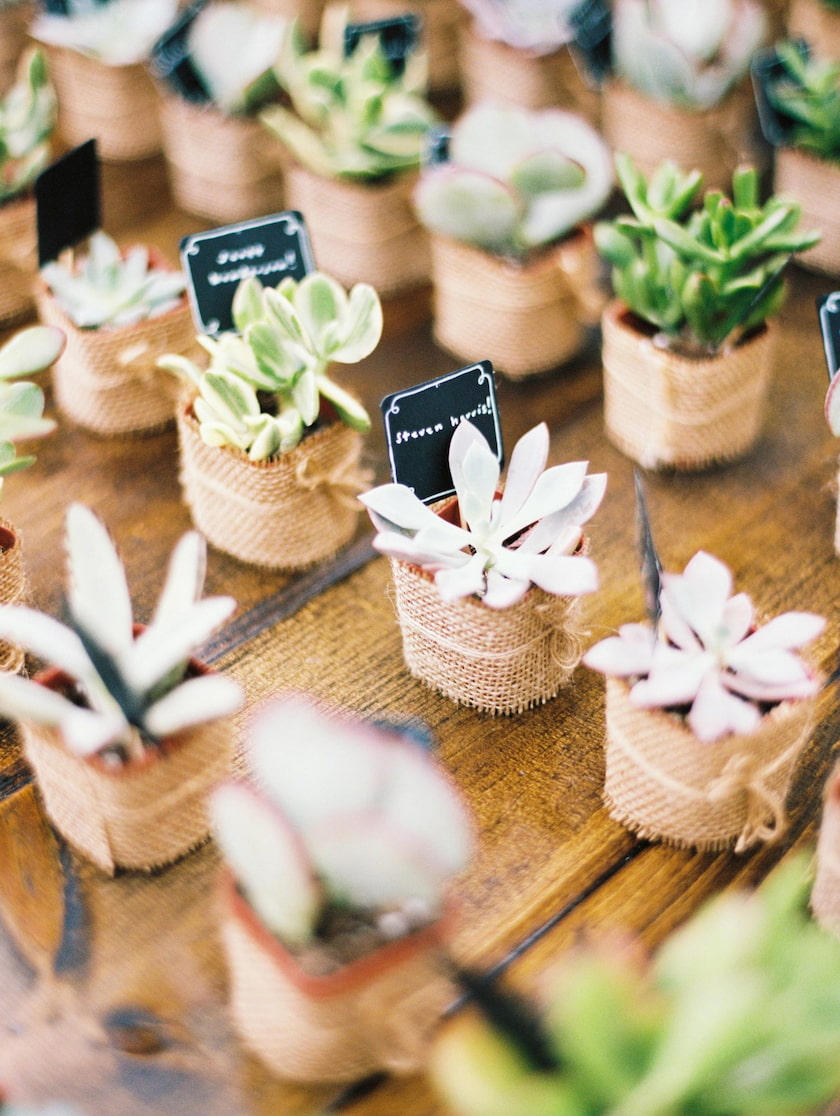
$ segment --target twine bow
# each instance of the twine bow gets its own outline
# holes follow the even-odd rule
[[[322,487],[330,489],[336,501],[347,507],[358,507],[357,497],[360,492],[370,487],[373,479],[373,472],[369,469],[358,467],[351,457],[336,464],[330,471],[320,472],[311,467],[311,458],[305,456],[295,467],[295,478],[301,488],[312,491]]]
[[[757,843],[772,843],[780,838],[786,827],[786,818],[782,796],[767,786],[765,778],[769,771],[756,763],[755,758],[744,754],[730,757],[719,776],[708,785],[708,797],[711,802],[719,802],[742,791],[747,797],[747,818],[735,844],[735,853],[741,853]]]

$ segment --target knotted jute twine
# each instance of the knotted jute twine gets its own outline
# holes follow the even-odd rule
[[[840,165],[832,160],[824,159],[808,151],[791,147],[778,147],[774,157],[774,192],[788,196],[801,205],[801,225],[805,230],[820,229],[822,236],[815,246],[797,254],[796,261],[804,267],[833,276],[840,276]]]
[[[587,325],[596,323],[604,301],[597,284],[598,260],[590,230],[583,229],[521,266],[456,240],[437,236],[431,237],[435,341],[461,359],[469,361],[486,356],[507,378],[520,379],[552,369],[576,355],[584,344]]]
[[[165,95],[161,104],[161,123],[164,150],[174,201],[184,211],[221,223],[236,222],[283,210],[281,167],[277,143],[256,118],[226,115],[210,105],[192,103],[177,95]]]
[[[389,943],[326,976],[311,976],[301,970],[296,959],[259,921],[237,891],[229,872],[222,878],[222,934],[230,976],[230,998],[235,1027],[246,1045],[277,1075],[290,1080],[333,1082],[351,1081],[382,1069],[402,1075],[421,1070],[442,1011],[455,998],[451,984],[444,974],[441,949],[444,922],[438,922]]]
[[[788,36],[792,38],[799,37],[805,39],[814,54],[822,58],[833,60],[840,59],[840,12],[830,9],[820,0],[791,0],[787,20]]]
[[[0,604],[24,604],[28,598],[28,581],[24,564],[23,549],[18,529],[5,519],[0,517]],[[24,667],[25,654],[22,649],[6,641],[0,640],[0,672],[17,673]]]
[[[355,497],[369,486],[369,474],[360,467],[362,440],[359,434],[341,422],[328,423],[308,435],[293,450],[266,461],[251,461],[246,454],[231,447],[210,446],[202,441],[190,400],[182,400],[177,412],[180,449],[180,480],[196,526],[215,547],[245,562],[276,569],[298,570],[333,555],[352,538],[361,506]]]
[[[37,251],[36,208],[34,196],[28,196],[12,200],[0,206],[0,327],[7,328],[23,323],[34,315],[35,303],[33,288],[37,271]]]
[[[732,734],[710,744],[699,741],[678,715],[657,709],[641,709],[631,703],[627,681],[609,676],[606,680],[606,775],[604,796],[610,815],[642,838],[657,839],[675,846],[713,851],[733,846],[738,854],[757,844],[775,842],[786,829],[785,801],[796,762],[809,737],[815,717],[815,697],[779,703],[764,716],[758,729],[750,735]]]
[[[421,42],[428,59],[428,88],[433,91],[453,91],[459,87],[461,79],[458,52],[458,32],[467,19],[467,10],[456,0],[353,0],[352,8],[354,21],[367,22],[402,15],[408,12],[419,15],[421,20]]]
[[[602,319],[605,427],[609,439],[625,454],[647,469],[672,468],[686,472],[737,459],[749,451],[760,435],[771,378],[775,332],[770,322],[740,344],[713,357],[699,358],[678,354],[654,344],[652,330],[646,333],[620,302],[614,301],[604,311]]]
[[[285,167],[286,207],[304,212],[317,266],[347,287],[361,281],[371,284],[381,296],[386,297],[427,284],[430,276],[430,253],[428,235],[417,219],[411,199],[416,173],[402,173],[381,183],[365,183],[321,177],[296,163]]]
[[[840,765],[835,765],[826,783],[823,802],[823,809],[816,850],[816,871],[810,899],[810,906],[817,921],[827,930],[840,935]]]
[[[405,662],[411,674],[453,701],[495,714],[515,714],[553,698],[569,680],[581,656],[586,633],[579,622],[579,598],[554,596],[532,585],[522,600],[507,609],[489,609],[477,596],[446,603],[441,597],[432,576],[413,564],[391,559],[396,596],[396,609],[401,629]]]
[[[211,787],[231,772],[234,744],[232,721],[227,717],[171,736],[156,749],[147,749],[141,760],[131,759],[122,766],[110,766],[98,756],[80,758],[65,747],[58,731],[27,722],[23,724],[24,754],[33,768],[48,816],[69,843],[107,873],[113,874],[117,868],[148,870],[170,863],[204,841],[211,832],[206,802]],[[59,690],[69,682],[59,671],[49,671],[35,680]],[[195,671],[207,670],[195,662]]]

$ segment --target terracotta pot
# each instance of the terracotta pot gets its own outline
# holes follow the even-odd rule
[[[489,358],[497,370],[513,380],[552,370],[577,355],[586,343],[588,325],[596,324],[603,300],[597,285],[598,259],[589,229],[581,229],[559,244],[548,249],[522,266],[458,241],[437,236],[432,237],[432,270],[435,341],[464,362]]]
[[[302,970],[294,956],[266,929],[237,890],[230,872],[222,875],[222,936],[228,961],[231,1005],[235,1026],[244,1043],[275,1074],[292,1080],[334,1082],[355,1080],[380,1069],[399,1074],[414,1073],[422,1069],[434,1029],[454,993],[443,973],[441,946],[446,933],[446,918],[395,941],[325,976],[312,976]]]
[[[231,719],[221,719],[166,738],[158,749],[147,749],[142,760],[132,760],[121,766],[110,765],[99,756],[81,758],[66,749],[58,731],[23,722],[24,754],[33,769],[48,817],[71,845],[107,873],[113,874],[117,868],[149,870],[168,864],[202,843],[211,832],[206,802],[211,787],[231,772],[234,743]],[[36,676],[36,681],[58,691],[71,686],[71,679],[54,668]],[[190,665],[195,673],[206,673],[208,668],[193,660]]]
[[[606,678],[606,773],[604,797],[611,816],[641,837],[682,847],[710,850],[733,846],[736,852],[779,839],[787,825],[784,805],[796,763],[808,740],[815,718],[816,698],[783,702],[769,710],[754,734],[731,734],[713,743],[699,742],[679,715],[656,709],[641,709],[630,703],[628,683],[624,679]]]
[[[697,470],[738,459],[748,453],[761,433],[772,372],[775,333],[770,322],[734,348],[709,359],[682,355],[655,344],[653,327],[647,328],[617,300],[609,304],[602,316],[605,426],[609,439],[625,454],[647,469]]]
[[[814,53],[823,58],[834,60],[840,59],[840,12],[828,8],[819,0],[790,0],[787,22],[789,36],[804,38]]]
[[[0,517],[0,604],[24,604],[28,597],[28,581],[25,568],[23,550],[18,530],[6,519]],[[19,672],[24,665],[25,653],[20,647],[0,639],[0,671],[14,673]]]
[[[253,461],[236,448],[209,446],[201,439],[191,400],[184,399],[177,410],[181,461],[180,474],[184,497],[191,510],[194,523],[212,545],[242,561],[275,569],[300,570],[337,553],[353,536],[361,506],[355,497],[367,487],[368,477],[360,468],[362,441],[360,434],[339,421],[328,423],[307,435],[295,449],[265,461]]]
[[[11,328],[22,324],[34,317],[36,307],[33,288],[37,271],[37,249],[36,208],[33,195],[26,195],[0,205],[0,328]]]
[[[802,206],[800,225],[804,230],[819,229],[822,234],[821,240],[813,247],[796,255],[795,261],[803,267],[835,277],[840,276],[840,162],[824,159],[803,149],[791,147],[780,147],[775,150],[773,192],[792,198]]]
[[[420,16],[422,41],[428,56],[428,85],[431,92],[451,92],[458,89],[461,77],[458,54],[458,32],[467,20],[467,13],[457,0],[352,0],[351,17],[354,22],[363,22],[383,19],[409,12]]]
[[[816,919],[825,929],[840,936],[840,765],[835,765],[826,783],[823,799],[823,807],[817,844],[815,876],[810,899],[811,908]]]

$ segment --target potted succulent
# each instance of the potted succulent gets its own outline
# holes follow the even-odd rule
[[[549,447],[548,428],[542,423],[520,438],[511,455],[503,495],[498,493],[500,467],[484,436],[467,420],[461,421],[450,442],[449,464],[456,496],[442,505],[425,506],[405,484],[384,484],[360,496],[378,532],[373,547],[391,557],[405,661],[411,673],[452,700],[493,713],[516,713],[552,698],[567,683],[581,656],[583,636],[578,597],[598,588],[597,568],[589,556],[582,525],[594,514],[605,492],[606,474],[586,475],[587,462],[576,462],[545,468]]]
[[[67,416],[94,433],[107,435],[144,433],[160,429],[172,421],[174,414],[174,392],[170,378],[155,367],[155,359],[165,348],[188,354],[194,347],[194,328],[185,290],[185,280],[181,271],[172,269],[158,254],[139,244],[123,251],[109,235],[99,229],[88,238],[86,253],[67,261],[57,260],[43,265],[36,288],[36,300],[42,321],[59,327],[67,336],[67,348],[52,372],[57,402]]]
[[[472,827],[464,805],[446,774],[417,740],[393,730],[324,716],[297,697],[268,704],[254,721],[247,741],[255,785],[228,781],[217,788],[210,801],[215,835],[227,864],[222,890],[222,932],[229,965],[233,1017],[242,1040],[275,1074],[297,1080],[348,1081],[382,1068],[397,1073],[415,1072],[422,1066],[433,1031],[453,994],[442,953],[454,912],[447,895],[450,880],[466,866],[473,847]]]
[[[452,95],[458,92],[461,84],[461,75],[458,46],[460,30],[465,21],[467,13],[458,0],[352,0],[351,6],[352,18],[359,22],[381,20],[410,13],[418,18],[422,45],[428,60],[428,86],[430,94]]]
[[[181,482],[195,523],[213,545],[245,562],[281,569],[301,569],[335,553],[353,536],[359,509],[354,495],[365,486],[367,474],[360,469],[361,437],[371,425],[366,410],[328,375],[330,363],[354,363],[365,358],[376,346],[382,333],[382,307],[371,286],[358,283],[348,294],[333,278],[314,271],[299,281],[287,276],[277,288],[263,287],[257,278],[244,278],[236,289],[232,306],[236,332],[198,338],[211,359],[206,369],[176,354],[162,357],[157,364],[180,377],[186,389],[177,412],[181,459]]]
[[[157,93],[146,66],[152,46],[177,15],[178,0],[109,0],[105,3],[92,3],[87,0],[67,0],[64,14],[44,7],[31,25],[30,34],[45,46],[58,96],[59,112],[58,128],[62,138],[70,148],[95,137],[101,159],[118,162],[143,159],[159,152],[161,144]]]
[[[516,379],[551,369],[578,353],[586,340],[586,325],[595,323],[602,304],[598,281],[598,257],[585,222],[605,205],[613,185],[611,156],[601,138],[584,119],[558,109],[530,110],[484,103],[467,110],[451,127],[448,161],[425,167],[414,191],[414,203],[421,221],[432,233],[432,276],[434,291],[434,336],[441,345],[466,361],[485,356],[505,375]]]
[[[287,208],[303,211],[319,266],[346,286],[361,281],[371,283],[383,297],[428,283],[429,257],[427,238],[411,207],[411,192],[429,131],[438,118],[425,99],[425,68],[423,52],[410,51],[401,72],[391,64],[376,35],[363,35],[349,58],[344,55],[345,7],[326,6],[317,49],[307,50],[295,22],[289,27],[276,68],[276,77],[291,101],[291,108],[271,104],[260,117],[285,148],[285,196]]]
[[[656,625],[631,623],[592,647],[583,658],[584,664],[606,675],[606,777],[604,794],[611,816],[641,836],[685,847],[716,849],[732,846],[739,853],[758,843],[778,840],[786,826],[784,802],[796,762],[811,733],[820,681],[816,671],[796,653],[823,631],[824,618],[806,612],[787,612],[759,625],[751,599],[743,592],[732,596],[732,574],[720,560],[700,550],[680,575],[664,573],[658,599],[659,613]]]
[[[646,176],[665,159],[672,159],[682,170],[700,169],[708,186],[726,189],[736,166],[743,161],[757,162],[760,152],[753,142],[756,129],[755,104],[746,78],[752,56],[765,37],[766,17],[757,0],[722,0],[718,3],[686,2],[682,0],[614,0],[612,24],[612,77],[602,89],[602,125],[605,138],[613,149],[629,153]]]
[[[429,1062],[430,1079],[453,1116],[673,1116],[678,1113],[725,1113],[729,1116],[807,1116],[831,1110],[840,1086],[840,1013],[834,989],[840,976],[840,946],[807,916],[807,867],[799,856],[776,871],[757,891],[732,890],[710,900],[668,937],[649,959],[637,943],[584,942],[570,950],[545,982],[542,1011],[485,978],[468,975],[464,983],[478,1007],[454,1014],[436,1036]]]
[[[149,870],[173,861],[203,841],[210,833],[206,799],[210,787],[230,770],[234,746],[230,716],[242,703],[241,687],[231,679],[214,673],[190,656],[233,611],[236,603],[227,596],[199,600],[204,578],[206,544],[195,531],[184,536],[173,552],[167,578],[152,620],[145,629],[134,624],[124,569],[106,528],[90,509],[73,503],[66,516],[69,626],[33,609],[11,605],[0,606],[0,634],[54,665],[32,679],[0,674],[0,710],[22,724],[25,756],[32,767],[49,817],[69,843],[109,874],[120,868]]]
[[[775,196],[760,205],[755,168],[741,166],[733,176],[731,198],[718,191],[708,191],[701,207],[693,205],[700,180],[698,172],[683,174],[671,163],[662,164],[647,182],[628,156],[616,154],[617,174],[633,213],[595,226],[595,244],[612,266],[612,283],[617,298],[608,304],[602,316],[605,420],[608,437],[626,454],[647,469],[695,470],[736,459],[748,452],[760,434],[772,370],[773,340],[772,319],[784,298],[783,271],[792,254],[816,244],[818,232],[798,232],[799,205]]]
[[[160,107],[163,144],[175,204],[183,210],[222,224],[260,216],[281,210],[282,180],[275,146],[257,118],[258,111],[278,89],[272,71],[287,23],[277,15],[261,14],[246,3],[214,2],[200,9],[187,28],[185,47],[190,62],[206,92],[206,99],[188,99],[170,77]]]
[[[818,56],[832,60],[840,59],[840,3],[836,0],[790,0],[787,17],[787,31],[791,37],[804,39]]]

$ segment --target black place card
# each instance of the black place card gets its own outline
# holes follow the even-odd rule
[[[76,5],[70,0],[41,0],[41,4],[44,11],[49,15],[70,16],[75,15],[78,9]],[[113,0],[93,0],[94,5],[102,7],[107,6]]]
[[[570,12],[567,18],[573,35],[571,44],[582,57],[586,71],[597,84],[604,81],[612,72],[612,15],[609,5],[603,0],[582,0]]]
[[[95,138],[66,153],[43,171],[35,181],[34,192],[36,202],[39,267],[57,258],[64,249],[75,246],[101,227],[101,194],[100,169]]]
[[[502,437],[492,362],[485,360],[418,385],[386,396],[381,403],[392,480],[410,487],[418,498],[428,503],[447,497],[455,492],[448,464],[449,445],[453,434],[462,419],[466,418],[481,431],[501,464],[503,460]]]
[[[817,309],[822,339],[829,380],[833,379],[840,369],[840,291],[835,291],[817,298]]]
[[[217,228],[185,237],[180,243],[180,252],[194,321],[201,332],[215,334],[233,329],[232,306],[233,296],[240,280],[254,275],[266,286],[276,286],[287,276],[299,279],[315,268],[311,244],[302,214],[297,211],[285,211],[278,214]]]
[[[157,41],[150,52],[149,69],[153,75],[187,100],[198,103],[205,103],[211,101],[211,96],[202,77],[194,65],[190,53],[188,41],[190,29],[195,19],[206,4],[208,0],[193,0]]]
[[[766,141],[774,147],[782,146],[790,142],[791,135],[797,124],[793,119],[778,111],[772,102],[768,91],[778,80],[789,73],[774,48],[766,48],[755,53],[750,66],[750,73],[760,128]],[[805,59],[810,52],[807,43],[802,39],[796,39],[791,42]]]
[[[381,49],[395,74],[400,74],[404,71],[407,57],[418,48],[422,23],[415,13],[406,13],[397,16],[361,23],[349,23],[344,28],[344,53],[349,59],[364,36],[374,35],[378,37]]]

